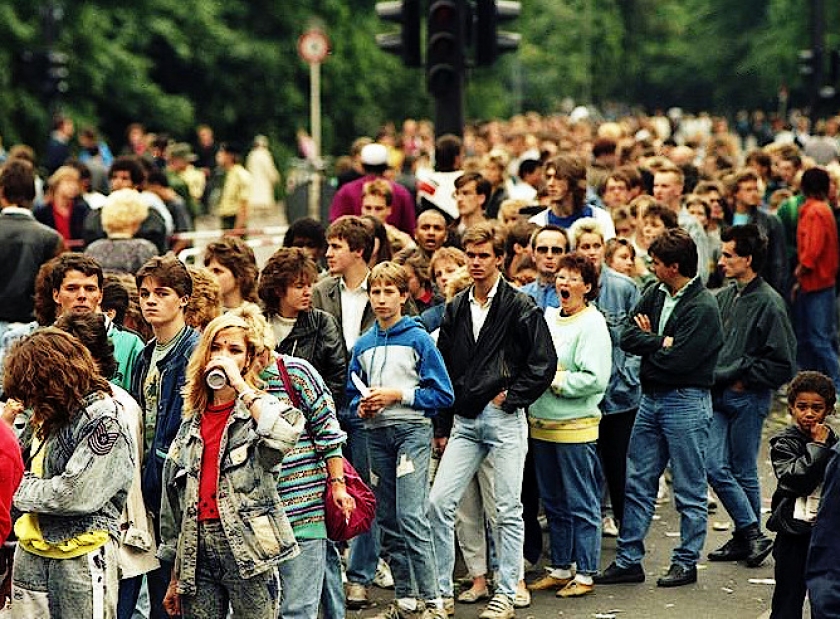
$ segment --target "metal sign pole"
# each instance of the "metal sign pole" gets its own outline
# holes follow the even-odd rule
[[[320,84],[321,68],[321,62],[312,62],[310,66],[310,125],[315,149],[314,158],[316,162],[321,162],[321,88]],[[314,219],[320,220],[321,171],[316,165],[310,185],[309,198],[309,216]]]

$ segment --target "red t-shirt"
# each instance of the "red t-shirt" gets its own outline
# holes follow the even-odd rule
[[[235,400],[219,405],[209,405],[203,415],[200,424],[201,436],[204,445],[199,485],[198,521],[216,520],[220,518],[217,502],[217,491],[219,476],[219,454],[222,435],[229,417],[235,405]]]
[[[62,213],[53,205],[52,209],[55,226],[56,231],[66,240],[71,240],[71,228],[70,224],[72,211],[66,214]]]

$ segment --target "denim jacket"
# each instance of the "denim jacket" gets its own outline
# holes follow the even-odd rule
[[[158,364],[160,375],[160,391],[154,437],[150,448],[145,456],[141,476],[142,494],[147,507],[154,515],[159,512],[161,501],[161,481],[164,462],[171,443],[179,429],[183,405],[182,390],[184,386],[187,364],[199,338],[199,333],[193,329],[188,327],[178,343]],[[151,340],[138,357],[134,368],[130,393],[145,412],[146,406],[143,390],[143,384],[148,374],[156,340]]]
[[[121,419],[122,409],[111,396],[101,392],[95,392],[86,396],[68,424],[51,433],[44,445],[43,477],[39,478],[30,472],[26,472],[14,496],[14,507],[20,512],[36,513],[43,538],[47,542],[55,544],[94,530],[108,531],[114,539],[120,540],[118,523],[126,500],[134,468],[134,445],[127,428]],[[20,440],[27,461],[31,460],[32,426],[28,424]]]
[[[612,341],[612,371],[606,392],[599,406],[603,414],[619,413],[637,409],[641,399],[641,387],[639,377],[641,358],[626,352],[620,348],[621,333],[627,318],[639,300],[640,294],[634,281],[602,264],[599,286],[599,295],[594,303],[605,317]]]
[[[254,420],[242,401],[238,400],[222,434],[219,456],[219,473],[217,499],[221,523],[237,564],[240,577],[247,580],[300,553],[278,493],[276,478],[272,470],[282,462],[284,455],[295,446],[305,421],[300,411],[282,403],[275,397],[265,395],[259,399],[261,408],[259,423]],[[200,415],[184,420],[172,445],[164,465],[163,480],[165,490],[161,504],[161,544],[157,554],[162,561],[175,562],[179,594],[196,595],[196,563],[199,543],[198,510],[200,474],[204,446],[200,429]]]

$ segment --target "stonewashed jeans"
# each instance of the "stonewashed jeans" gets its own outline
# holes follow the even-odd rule
[[[196,569],[196,594],[192,596],[181,595],[182,615],[191,619],[226,619],[230,607],[233,617],[247,617],[251,619],[274,619],[278,616],[281,599],[281,589],[277,567],[247,579],[240,578],[236,561],[219,520],[199,522],[199,538]]]
[[[441,596],[449,597],[453,596],[453,572],[455,561],[454,523],[456,510],[465,490],[485,458],[492,454],[494,458],[494,482],[498,544],[499,577],[496,592],[514,598],[521,573],[524,536],[521,495],[524,462],[528,447],[528,428],[524,411],[520,409],[513,413],[507,413],[490,402],[474,420],[455,415],[452,431],[441,461],[430,496],[429,513],[435,545]]]
[[[397,599],[413,597],[423,600],[434,600],[439,597],[437,572],[431,532],[427,515],[429,468],[433,433],[431,423],[399,422],[392,425],[368,429],[368,441],[372,471],[375,476],[373,487],[377,500],[377,519],[382,535],[382,546],[388,557],[394,580]]]
[[[119,569],[116,540],[110,539],[105,545],[82,556],[66,559],[51,559],[32,554],[18,545],[15,554],[13,570],[11,610],[13,619],[47,619],[60,617],[77,619],[111,619],[116,618],[119,581]]]
[[[279,571],[283,594],[280,616],[284,619],[317,619],[320,605],[324,603],[324,616],[333,619],[345,619],[345,609],[339,560],[335,546],[328,539],[297,539],[301,554],[280,564]],[[341,592],[341,600],[324,599],[328,594],[333,596],[335,591]]]
[[[670,459],[672,472],[675,506],[681,517],[680,544],[672,553],[672,563],[689,569],[697,564],[705,540],[708,514],[707,507],[707,477],[705,460],[712,409],[710,392],[706,389],[694,388],[680,388],[643,395],[632,433],[629,446],[624,519],[621,523],[616,564],[623,569],[641,563],[645,553],[644,540],[650,526],[655,507],[659,479]]]

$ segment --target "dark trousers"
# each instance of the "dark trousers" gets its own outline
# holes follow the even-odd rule
[[[630,411],[605,415],[601,419],[599,427],[598,449],[601,461],[603,473],[607,484],[614,516],[619,522],[623,520],[628,447],[637,411],[635,409]]]
[[[533,456],[532,439],[529,438],[529,447],[524,466],[521,500],[523,507],[524,534],[523,555],[526,560],[533,564],[537,563],[541,556],[543,548],[543,534],[538,518],[540,506],[540,496]]]
[[[791,535],[780,532],[776,534],[773,550],[775,565],[774,569],[776,583],[773,595],[770,619],[801,619],[806,591],[805,571],[811,535]]]

